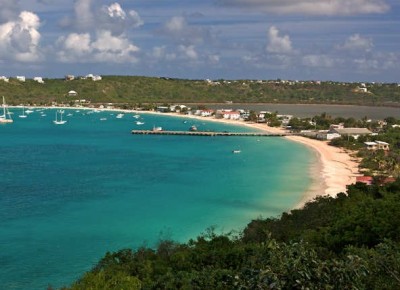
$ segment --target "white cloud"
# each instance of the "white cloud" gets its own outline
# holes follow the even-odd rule
[[[144,23],[138,13],[134,10],[125,11],[120,4],[116,2],[109,5],[110,6],[104,5],[99,7],[95,5],[94,0],[77,0],[74,5],[74,16],[69,18],[64,18],[60,21],[60,25],[64,27],[71,27],[80,32],[90,32],[98,30],[107,30],[111,31],[113,35],[122,35],[128,30],[141,26]]]
[[[186,18],[181,16],[174,16],[164,23],[163,27],[160,31],[162,36],[168,37],[179,44],[182,44],[186,46],[193,45],[197,45],[206,42],[211,43],[213,37],[210,31],[204,27],[191,25],[188,23]]]
[[[292,44],[290,39],[288,35],[281,36],[279,35],[279,31],[275,26],[271,26],[268,31],[268,44],[266,50],[271,53],[282,54],[289,54],[293,52]]]
[[[398,68],[398,64],[400,61],[400,53],[396,53],[390,52],[392,53],[378,53],[372,54],[368,57],[361,57],[354,59],[354,63],[359,71],[376,72],[374,73],[380,72],[383,70],[387,70],[394,69]]]
[[[308,67],[320,68],[324,67],[325,68],[329,68],[334,67],[335,63],[335,61],[331,56],[327,55],[316,55],[311,54],[303,56],[302,60],[302,64]]]
[[[180,45],[179,47],[179,51],[182,52],[184,57],[189,59],[192,60],[197,60],[198,58],[198,53],[196,51],[194,46],[192,45],[187,46],[183,45]]]
[[[134,54],[140,51],[138,47],[130,43],[128,39],[123,36],[117,37],[112,35],[110,31],[99,31],[96,36],[96,38],[92,40],[89,33],[82,34],[72,33],[66,37],[61,37],[57,42],[60,49],[58,55],[59,60],[63,62],[94,62],[113,63],[136,62],[137,60]]]
[[[31,62],[38,61],[41,57],[39,50],[39,44],[41,36],[38,30],[40,26],[40,19],[36,14],[26,11],[20,13],[18,20],[10,21],[4,24],[0,25],[0,51],[2,56],[23,62]]]
[[[352,51],[369,51],[373,48],[373,43],[371,39],[363,37],[358,34],[354,34],[347,39],[344,44],[337,47],[339,49],[347,50]]]
[[[185,30],[187,26],[187,24],[185,18],[180,16],[177,16],[173,17],[165,23],[165,27],[166,31],[173,33],[177,33]]]
[[[107,7],[106,5],[104,8],[108,13],[108,15],[112,18],[118,18],[125,19],[126,15],[125,11],[121,8],[120,4],[116,3],[114,3]]]
[[[254,9],[258,11],[263,11],[268,13],[287,14],[325,15],[356,15],[360,14],[383,13],[387,12],[390,8],[390,7],[385,0],[217,0],[218,4],[225,6],[242,7],[246,9]]]
[[[123,33],[129,29],[136,28],[144,24],[139,14],[134,10],[129,10],[128,13],[121,7],[119,3],[114,3],[109,6],[104,6],[96,12],[96,28],[104,30],[110,30],[113,34],[118,35]]]
[[[171,61],[176,59],[177,58],[176,53],[170,52],[167,51],[167,47],[165,45],[161,46],[153,47],[151,55],[152,60],[156,59],[159,60],[164,60]]]
[[[214,55],[209,55],[208,58],[208,62],[214,64],[218,64],[220,61],[220,56],[218,55],[212,54]]]

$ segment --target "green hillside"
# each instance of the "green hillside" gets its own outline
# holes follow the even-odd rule
[[[44,79],[44,85],[29,79],[22,83],[13,77],[8,82],[0,81],[0,95],[4,95],[10,105],[27,104],[43,105],[54,102],[67,104],[78,98],[88,100],[92,103],[117,103],[131,105],[136,105],[142,103],[174,103],[178,102],[191,103],[222,103],[228,101],[239,103],[301,103],[356,104],[382,106],[400,106],[400,87],[396,84],[366,84],[367,92],[357,91],[361,84],[355,83],[314,82],[262,81],[241,80],[233,81],[220,80],[211,82],[203,80],[192,80],[131,76],[103,76],[101,81],[94,81],[90,79],[76,79],[69,81],[62,79]],[[78,92],[78,97],[70,97],[66,94],[71,90]]]

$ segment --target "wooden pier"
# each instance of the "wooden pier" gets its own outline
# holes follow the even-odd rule
[[[137,135],[169,135],[192,136],[207,136],[211,137],[216,136],[233,136],[256,137],[280,137],[287,136],[287,134],[276,134],[272,133],[254,132],[227,132],[199,131],[167,131],[161,130],[163,131],[147,130],[132,130],[131,133]]]

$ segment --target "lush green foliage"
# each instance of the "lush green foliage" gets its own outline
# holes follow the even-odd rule
[[[102,81],[93,81],[89,79],[76,79],[68,82],[62,79],[44,79],[44,85],[31,80],[21,82],[12,78],[8,83],[0,81],[0,94],[6,96],[8,104],[17,105],[22,103],[42,105],[54,102],[68,104],[77,97],[68,97],[67,92],[74,89],[78,94],[78,98],[89,100],[93,103],[115,103],[128,106],[134,106],[145,103],[174,103],[178,102],[193,103],[218,103],[229,101],[240,103],[315,103],[342,104],[383,105],[391,106],[400,104],[400,87],[394,84],[369,85],[369,93],[361,93],[353,91],[359,84],[349,83],[345,84],[329,82],[318,84],[311,82],[286,83],[274,81],[260,82],[247,80],[229,81],[222,80],[212,83],[201,80],[191,80],[129,76],[103,76]]]
[[[201,236],[184,244],[167,241],[161,241],[156,249],[140,248],[134,251],[129,249],[107,254],[92,270],[75,283],[70,289],[399,289],[400,284],[400,189],[400,178],[396,182],[384,186],[357,184],[350,186],[347,194],[341,193],[337,198],[327,197],[319,197],[309,203],[302,209],[293,210],[279,218],[253,220],[240,235],[218,235],[212,228]]]

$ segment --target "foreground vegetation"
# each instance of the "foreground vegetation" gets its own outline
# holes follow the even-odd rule
[[[337,198],[327,197],[320,197],[306,204],[304,208],[285,213],[279,218],[273,218],[253,220],[241,233],[217,234],[212,228],[196,239],[182,244],[171,241],[160,241],[156,249],[142,247],[136,250],[127,249],[108,254],[89,272],[67,289],[400,289],[400,193],[400,179],[393,183],[385,185],[367,185],[358,183],[349,187],[347,193],[340,193]]]
[[[8,83],[0,80],[0,91],[10,105],[28,104],[45,105],[54,102],[61,104],[71,104],[76,98],[88,100],[92,103],[115,103],[129,108],[145,103],[222,103],[228,101],[239,103],[282,103],[347,104],[383,106],[400,106],[400,87],[396,84],[366,84],[367,92],[358,91],[360,84],[356,83],[316,82],[285,82],[280,80],[270,81],[252,81],[248,80],[228,81],[222,80],[211,82],[203,80],[190,80],[133,76],[103,76],[102,80],[96,82],[89,79],[77,79],[69,81],[62,79],[45,79],[43,84],[30,80],[22,82],[12,78]],[[78,92],[78,97],[68,97],[67,93],[72,90]]]

